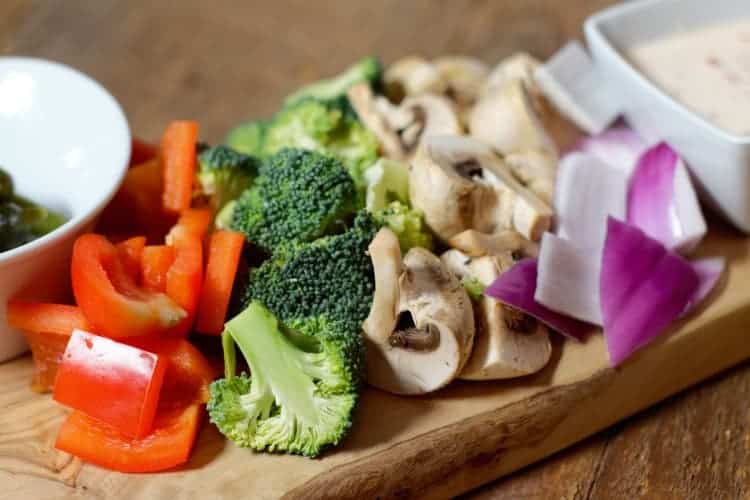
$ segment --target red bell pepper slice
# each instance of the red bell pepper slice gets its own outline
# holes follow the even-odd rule
[[[171,332],[172,335],[183,337],[189,333],[196,315],[203,281],[203,239],[211,221],[211,214],[209,210],[190,209],[183,212],[176,225],[167,236],[167,243],[175,249],[175,259],[166,276],[166,294],[188,314]]]
[[[216,231],[211,236],[205,280],[202,290],[196,326],[196,330],[201,333],[216,335],[221,334],[226,316],[245,238],[241,233],[229,231]]]
[[[196,146],[198,134],[198,124],[193,121],[176,121],[169,124],[163,136],[161,143],[161,156],[164,172],[164,181],[163,206],[167,211],[179,213],[190,208],[193,191],[193,184],[197,160]]]
[[[28,302],[20,300],[10,300],[7,305],[7,320],[10,325],[23,331],[32,353],[34,368],[31,385],[33,391],[43,393],[52,389],[58,368],[72,331],[76,329],[89,330],[90,326],[79,307],[67,305]]]
[[[169,245],[145,246],[141,260],[141,270],[143,287],[149,290],[162,293],[166,292],[166,284],[167,274],[175,259],[175,249]]]
[[[152,432],[143,438],[133,439],[122,434],[115,428],[90,417],[79,411],[73,412],[64,423],[57,437],[56,448],[108,469],[130,473],[154,472],[171,468],[186,462],[189,458],[203,415],[202,405],[208,400],[208,386],[215,376],[214,371],[202,354],[187,341],[180,339],[162,339],[142,340],[135,345],[164,357],[169,361],[162,388],[162,392]]]
[[[187,313],[167,295],[148,291],[139,287],[126,270],[115,247],[103,236],[92,234],[85,234],[77,239],[74,246],[71,267],[71,277],[76,301],[95,331],[100,334],[112,338],[161,334],[182,322]]]
[[[133,137],[131,141],[131,154],[129,164],[130,167],[136,166],[148,161],[157,157],[158,153],[158,147],[139,138]]]
[[[80,330],[75,330],[70,338],[57,374],[52,398],[60,403],[85,413],[94,418],[111,425],[124,435],[137,438],[145,436],[151,431],[168,362],[165,358],[153,353]]]
[[[135,282],[139,282],[141,278],[141,257],[146,244],[146,236],[136,236],[121,242],[116,245],[118,253],[126,272]]]

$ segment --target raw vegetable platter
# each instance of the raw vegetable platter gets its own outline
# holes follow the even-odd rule
[[[184,121],[169,125],[159,148],[134,143],[134,168],[97,231],[77,241],[72,267],[76,306],[19,302],[9,306],[11,321],[28,332],[37,360],[14,360],[1,367],[4,435],[0,440],[0,459],[12,491],[24,496],[56,497],[84,493],[107,498],[148,498],[167,495],[218,498],[447,496],[457,494],[545,456],[749,356],[741,331],[749,304],[741,290],[750,272],[746,242],[718,224],[710,235],[683,164],[667,144],[647,145],[616,119],[616,112],[582,101],[574,111],[564,75],[523,55],[501,63],[492,73],[472,59],[405,60],[388,68],[383,77],[375,61],[365,59],[337,78],[312,85],[289,97],[277,117],[240,126],[227,137],[228,148],[198,145],[198,124]],[[313,374],[315,401],[323,417],[296,416],[296,433],[247,425],[253,384],[267,376],[275,403],[256,414],[271,421],[305,408],[288,399],[295,389],[277,375],[288,359],[298,360],[286,372]],[[560,113],[591,134],[575,144],[552,143],[558,128],[574,130]],[[450,199],[460,191],[474,202],[467,209]],[[37,390],[54,388],[54,400],[28,390],[32,377]],[[252,268],[249,278],[225,279],[244,266]],[[221,362],[222,343],[224,378],[207,389]],[[568,46],[560,57],[581,58],[580,49]],[[132,316],[134,298],[151,313]],[[362,342],[346,335],[364,322]],[[204,334],[190,343],[180,339],[191,331]],[[212,423],[200,423],[205,400]],[[360,385],[360,372],[378,389]],[[254,376],[238,376],[246,362]],[[117,404],[136,414],[112,410]],[[372,297],[363,308],[359,295]],[[121,377],[134,382],[123,389]]]

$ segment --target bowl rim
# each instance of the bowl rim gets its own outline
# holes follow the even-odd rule
[[[72,67],[62,63],[41,58],[12,56],[0,56],[0,63],[16,63],[52,67],[69,77],[78,78],[101,94],[102,98],[112,106],[115,126],[123,135],[123,144],[121,150],[112,155],[117,164],[111,185],[99,191],[100,195],[97,201],[86,211],[73,216],[62,225],[49,233],[13,249],[0,253],[0,267],[25,260],[60,243],[72,234],[78,232],[93,220],[114,197],[126,174],[129,162],[132,137],[127,119],[122,107],[113,95],[100,83],[90,76]]]
[[[608,58],[613,61],[624,70],[628,77],[637,82],[644,91],[662,101],[669,108],[670,112],[689,121],[707,134],[711,135],[726,143],[743,147],[750,147],[750,135],[741,135],[730,132],[709,121],[664,91],[628,60],[624,56],[614,43],[604,32],[603,25],[610,23],[627,14],[636,13],[644,16],[650,8],[660,4],[665,0],[634,0],[629,2],[613,5],[589,16],[584,23],[584,32],[589,44],[598,43],[605,51]]]

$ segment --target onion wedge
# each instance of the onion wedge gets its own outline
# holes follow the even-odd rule
[[[700,277],[691,264],[676,253],[670,252],[658,241],[650,237],[638,228],[610,217],[607,222],[607,235],[603,251],[600,290],[604,334],[612,366],[618,365],[661,333],[687,310],[700,288]]]
[[[668,249],[686,253],[692,251],[704,237],[707,231],[707,225],[702,213],[686,167],[675,151],[662,142],[647,150],[639,159],[631,177],[628,194],[627,222],[638,227],[651,237],[663,243]]]
[[[572,150],[591,154],[613,167],[620,169],[629,174],[634,168],[640,156],[648,149],[648,145],[637,133],[627,126],[622,124],[617,124],[603,132],[593,136],[588,136],[580,140]]]
[[[562,238],[569,239],[576,246],[582,248],[600,249],[604,243],[607,217],[612,216],[625,221],[628,179],[627,173],[604,162],[591,154],[575,152],[567,155],[560,161],[554,204],[557,220],[557,234]]]
[[[552,310],[589,323],[601,326],[602,320],[599,294],[601,249],[579,248],[569,241],[558,237],[551,233],[544,233],[538,259],[538,272],[534,298],[536,302]]]

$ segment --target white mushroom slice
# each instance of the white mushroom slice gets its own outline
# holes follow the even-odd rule
[[[399,137],[394,128],[390,126],[385,116],[378,108],[370,86],[365,83],[352,86],[348,91],[347,95],[352,106],[362,122],[378,139],[382,149],[386,156],[390,158],[399,160],[405,158],[405,153]]]
[[[381,330],[366,332],[369,345],[367,363],[369,384],[395,394],[414,395],[427,393],[441,388],[453,380],[461,371],[471,353],[475,328],[471,302],[463,287],[456,277],[445,269],[439,258],[423,248],[410,249],[403,261],[404,270],[399,278],[398,287],[399,298],[396,324],[385,340],[383,336],[385,321]],[[377,273],[379,257],[374,257],[374,263]]]
[[[475,312],[477,328],[472,355],[459,376],[460,379],[475,380],[506,379],[527,375],[537,372],[547,364],[551,355],[551,346],[548,332],[545,326],[519,311],[508,307],[490,297],[483,296],[475,305]],[[442,255],[441,259],[448,269],[460,278],[471,278],[479,280],[484,286],[488,285],[513,265],[513,259],[508,251],[498,255],[473,258],[457,250],[449,250]]]
[[[448,96],[452,98],[460,108],[470,107],[476,101],[489,73],[487,65],[478,59],[465,56],[445,56],[435,60],[434,64],[446,85]]]
[[[453,248],[459,250],[471,257],[479,257],[487,255],[497,255],[509,252],[516,257],[538,257],[539,247],[537,243],[527,240],[516,231],[509,229],[490,234],[477,231],[473,229],[469,229],[458,234],[448,240],[448,244]]]
[[[365,339],[368,343],[379,344],[387,343],[389,337],[396,327],[396,314],[399,298],[398,281],[402,271],[400,245],[397,237],[389,228],[381,228],[368,247],[368,252],[373,263],[375,279],[375,291],[370,312],[363,325]]]
[[[409,97],[402,102],[400,108],[414,114],[414,122],[400,132],[402,143],[407,151],[414,151],[418,145],[424,138],[435,135],[458,135],[462,133],[462,128],[455,110],[450,100],[442,96],[427,94],[421,96]]]
[[[370,87],[364,83],[350,88],[348,94],[350,102],[361,120],[369,130],[373,132],[380,142],[383,151],[389,159],[403,160],[413,153],[423,137],[438,134],[461,134],[462,128],[452,104],[446,97],[428,94],[407,98],[398,106],[394,106],[385,98],[373,96]]]
[[[424,213],[426,222],[433,232],[446,242],[456,235],[468,229],[475,229],[481,232],[492,233],[505,229],[514,229],[527,239],[537,241],[551,225],[552,209],[519,183],[513,176],[508,166],[485,145],[469,137],[453,136],[432,136],[426,138],[410,165],[410,197],[413,205]]]
[[[550,152],[556,155],[556,147],[547,133],[522,82],[518,80],[511,80],[501,86],[493,88],[480,98],[472,110],[469,119],[469,129],[471,134],[489,145],[504,155],[524,151],[533,150]]]
[[[494,87],[501,87],[511,81],[521,81],[532,95],[535,100],[541,93],[536,83],[534,75],[537,68],[541,66],[541,62],[532,56],[523,52],[519,52],[501,61],[489,74],[487,78],[482,92],[486,92]]]
[[[399,102],[405,97],[419,95],[426,93],[443,94],[446,89],[446,84],[436,67],[421,57],[411,56],[397,61],[389,66],[386,70],[383,77],[386,93],[393,102]]]
[[[505,161],[524,185],[541,199],[551,205],[553,202],[555,185],[558,163],[557,155],[549,152],[531,151],[522,151],[524,152],[512,153],[504,157]]]

